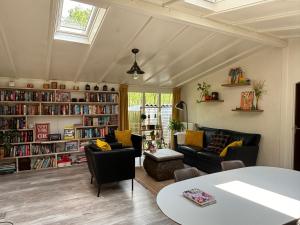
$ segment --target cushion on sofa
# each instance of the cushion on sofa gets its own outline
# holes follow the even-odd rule
[[[192,146],[194,146],[202,148],[203,146],[203,136],[204,132],[202,131],[196,131],[188,130],[186,131],[185,140],[185,145]]]
[[[220,129],[220,134],[227,135],[231,136],[230,137],[230,142],[242,140],[244,146],[256,146],[259,144],[260,140],[260,135],[258,134],[246,133],[234,131],[222,129],[221,131]]]
[[[206,149],[206,150],[214,152],[218,154],[220,154],[224,148],[225,148],[228,143],[230,139],[230,137],[229,135],[217,134],[216,134],[211,137],[211,141],[208,145]]]
[[[228,148],[231,147],[239,147],[243,145],[243,141],[241,140],[239,141],[234,141],[229,144],[224,148],[220,154],[220,157],[225,157],[227,154]]]
[[[197,152],[201,151],[203,148],[195,146],[180,145],[180,147],[179,145],[177,151],[187,155],[194,156],[195,156]]]
[[[211,141],[212,134],[213,135],[218,134],[219,132],[219,130],[214,128],[204,127],[199,127],[198,130],[200,131],[204,131],[203,146],[204,147],[206,147]]]

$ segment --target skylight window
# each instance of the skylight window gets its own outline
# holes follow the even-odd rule
[[[81,43],[90,44],[98,30],[105,15],[106,9],[100,8],[95,7],[95,6],[83,3],[70,0],[61,0],[60,2],[56,28],[54,39],[69,41],[79,42]]]

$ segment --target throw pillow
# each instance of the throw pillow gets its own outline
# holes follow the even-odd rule
[[[212,135],[211,140],[207,147],[207,150],[214,152],[218,154],[222,153],[221,152],[225,147],[227,145],[230,138],[230,136],[229,135],[215,134],[216,135]]]
[[[131,130],[127,130],[121,131],[115,130],[115,136],[118,142],[122,144],[123,147],[132,147],[131,134]]]
[[[196,131],[188,130],[186,131],[185,140],[185,144],[188,145],[192,146],[203,147],[203,136],[204,132],[202,131]]]
[[[99,139],[97,139],[96,142],[97,147],[101,149],[103,151],[110,151],[111,150],[111,146],[106,142]]]
[[[224,148],[220,154],[220,157],[225,157],[227,154],[228,148],[231,147],[238,147],[242,146],[243,142],[243,140],[239,140],[241,141],[235,141],[231,143]]]

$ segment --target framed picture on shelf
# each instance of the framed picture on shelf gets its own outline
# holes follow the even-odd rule
[[[68,152],[74,151],[78,151],[78,142],[76,141],[69,141],[71,142],[66,142],[65,145],[65,151]]]
[[[58,91],[56,94],[56,101],[59,102],[70,102],[71,100],[71,96],[70,92]]]
[[[251,110],[253,108],[254,92],[252,91],[246,91],[241,93],[241,101],[240,108],[243,110]]]
[[[35,140],[38,141],[46,141],[48,140],[49,132],[49,128],[50,124],[48,123],[36,123],[35,126],[35,133],[36,137]]]
[[[73,128],[64,128],[64,140],[70,140],[75,139],[75,129]]]

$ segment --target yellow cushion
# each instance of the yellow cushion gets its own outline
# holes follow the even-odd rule
[[[127,130],[121,131],[115,130],[115,136],[118,142],[122,144],[123,147],[132,147],[131,134],[131,130]]]
[[[186,131],[185,140],[185,144],[188,145],[200,147],[203,147],[203,136],[204,132],[202,131],[196,131],[188,130]]]
[[[99,139],[97,139],[96,142],[97,147],[101,149],[103,151],[110,151],[111,150],[111,146],[106,142]]]
[[[238,141],[235,141],[231,143],[224,148],[220,154],[220,157],[225,157],[227,153],[229,147],[238,147],[242,146],[243,142],[242,140]]]

